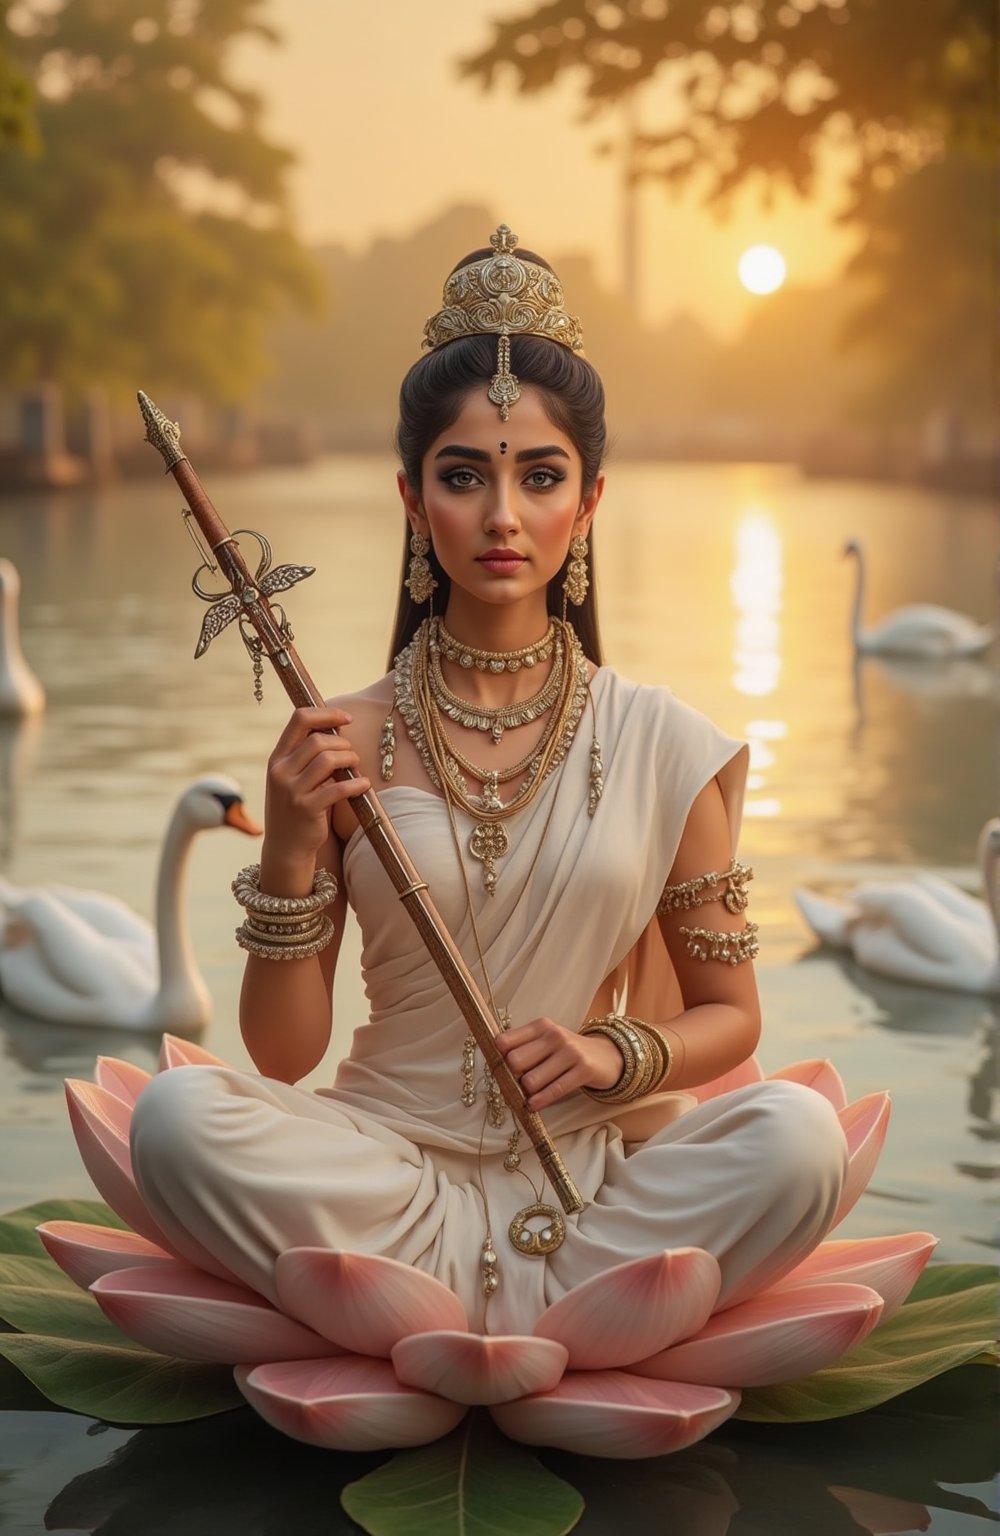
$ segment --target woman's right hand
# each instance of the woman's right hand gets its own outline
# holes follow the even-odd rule
[[[317,855],[331,835],[330,811],[333,806],[370,788],[370,781],[364,776],[342,782],[331,777],[336,769],[359,769],[359,758],[342,730],[353,718],[341,709],[326,706],[296,708],[268,760],[265,811],[265,841],[261,859],[263,888],[265,863],[271,878],[266,888],[271,891],[275,878],[283,884],[300,884],[305,877],[311,881]]]

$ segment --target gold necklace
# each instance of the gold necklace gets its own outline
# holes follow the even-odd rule
[[[527,1181],[535,1199],[515,1213],[508,1227],[508,1239],[516,1251],[530,1257],[544,1257],[561,1247],[566,1235],[565,1219],[557,1209],[543,1202],[544,1172],[540,1189],[522,1169],[518,1145],[521,1130],[515,1124],[503,1160],[506,1171],[520,1173]],[[498,1261],[494,1243],[489,1203],[482,1171],[482,1145],[487,1121],[499,1130],[503,1125],[508,1110],[487,1063],[484,1070],[487,1101],[479,1143],[479,1183],[484,1205],[486,1228],[480,1252],[481,1281],[487,1302],[499,1287]],[[463,881],[474,941],[491,1008],[503,1032],[510,1027],[510,1010],[498,1008],[484,955],[451,797],[445,786],[445,798],[454,845]],[[476,1102],[475,1065],[476,1042],[470,1034],[463,1044],[462,1080],[462,1102],[471,1108]],[[525,883],[525,890],[532,876],[553,815],[556,800],[554,795]],[[528,1225],[533,1221],[542,1223],[537,1229]]]
[[[473,703],[458,696],[448,688],[441,669],[440,652],[435,640],[436,630],[432,624],[429,636],[429,659],[428,676],[431,694],[439,710],[451,720],[468,728],[490,733],[493,743],[499,745],[505,729],[519,727],[532,722],[550,709],[559,695],[562,677],[563,645],[559,634],[555,639],[555,657],[549,676],[539,690],[528,698],[508,705],[490,706]]]
[[[529,668],[551,656],[555,635],[555,628],[551,620],[545,635],[536,643],[509,651],[494,651],[482,649],[457,640],[445,627],[443,620],[438,620],[436,632],[437,643],[442,655],[466,669],[474,668],[496,674],[504,672],[515,672],[522,667]]]
[[[482,795],[472,797],[462,782],[448,766],[448,745],[429,685],[429,623],[425,623],[395,662],[395,704],[433,785],[452,795],[474,824],[467,848],[482,865],[484,886],[491,895],[496,889],[496,864],[510,849],[509,837],[502,823],[531,802],[544,780],[564,758],[573,738],[587,700],[589,685],[586,660],[574,629],[561,621],[555,621],[562,632],[562,663],[553,730],[541,750],[537,770],[530,773],[511,801],[501,802],[494,783],[484,782]],[[382,751],[384,773],[386,759],[391,759],[395,751]],[[592,749],[591,781],[594,786],[595,762]],[[391,728],[391,711],[383,735]]]

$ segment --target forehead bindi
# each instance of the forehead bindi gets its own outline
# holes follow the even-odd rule
[[[572,441],[550,418],[545,410],[541,393],[527,385],[522,390],[521,398],[511,407],[509,419],[501,424],[496,405],[489,400],[485,388],[467,397],[457,415],[430,447],[429,456],[432,460],[447,446],[460,445],[475,449],[478,455],[516,459],[525,452],[551,448],[571,459],[578,457]]]

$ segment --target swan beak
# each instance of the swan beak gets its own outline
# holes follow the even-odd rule
[[[242,801],[234,800],[225,810],[224,823],[249,835],[258,837],[263,835],[263,828],[259,826],[250,818]]]

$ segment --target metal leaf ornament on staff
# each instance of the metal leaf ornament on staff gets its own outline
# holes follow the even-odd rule
[[[266,539],[248,530],[239,530],[259,543],[262,555],[253,575],[242,557],[236,537],[222,521],[180,445],[180,429],[140,390],[137,397],[146,427],[146,440],[162,454],[167,471],[173,474],[186,499],[184,519],[204,561],[193,579],[194,592],[211,606],[204,620],[195,655],[202,656],[213,638],[232,622],[238,620],[243,640],[254,662],[255,693],[259,698],[264,656],[270,661],[295,707],[323,707],[324,699],[293,648],[291,629],[282,609],[273,610],[269,598],[313,573],[310,566],[286,565],[271,569],[271,549]],[[523,1090],[494,1041],[500,1027],[435,908],[428,891],[374,792],[370,790],[350,799],[351,808],[460,1009],[504,1100],[532,1143],[564,1211],[571,1214],[583,1209],[583,1201],[538,1113],[529,1109]],[[221,572],[230,585],[229,593],[210,593],[199,584],[202,571]],[[340,780],[357,777],[348,767],[334,774]],[[190,524],[193,518],[204,544]]]

